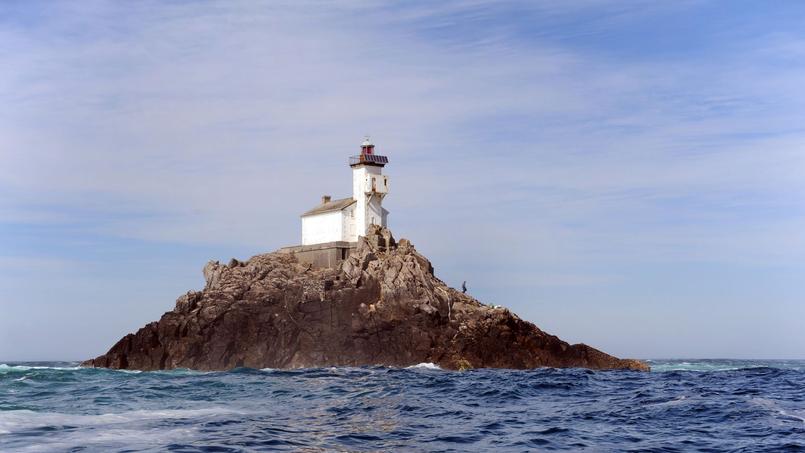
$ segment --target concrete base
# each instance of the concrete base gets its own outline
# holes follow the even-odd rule
[[[294,253],[300,263],[310,264],[316,268],[337,268],[340,264],[351,252],[356,246],[356,242],[335,241],[326,243],[300,246],[292,246],[281,248],[279,253]]]

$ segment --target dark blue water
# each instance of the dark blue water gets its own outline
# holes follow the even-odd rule
[[[805,451],[805,362],[729,361],[654,361],[652,373],[543,369],[525,371],[489,370],[450,372],[424,366],[405,369],[382,368],[331,368],[288,371],[240,369],[228,372],[130,372],[76,368],[74,363],[11,363],[0,365],[0,451],[252,451],[256,450],[423,451],[514,451],[543,450],[650,451]]]

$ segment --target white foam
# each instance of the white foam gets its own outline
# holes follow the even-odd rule
[[[423,362],[412,366],[406,367],[406,369],[420,369],[439,370],[443,370],[442,368],[435,364],[430,362],[426,363]]]
[[[0,372],[7,371],[25,371],[42,369],[59,370],[78,370],[83,368],[81,367],[60,367],[38,366],[14,365],[0,364]]]
[[[783,416],[789,418],[800,421],[804,424],[805,424],[805,417],[790,413],[783,410],[779,410],[778,413]]]
[[[0,364],[0,373],[7,372],[21,372],[33,370],[60,370],[64,371],[87,370],[99,370],[116,372],[120,373],[135,374],[143,373],[145,371],[133,369],[123,369],[101,368],[84,367],[80,366],[68,367],[40,366],[30,365],[16,365]],[[146,371],[146,373],[189,374],[207,374],[213,371],[202,371],[180,368],[175,369],[161,370]]]
[[[81,415],[47,412],[37,412],[29,410],[13,410],[0,412],[0,432],[6,433],[46,426],[58,426],[67,425],[81,427],[105,427],[120,424],[130,424],[140,422],[146,422],[155,420],[193,418],[224,414],[236,414],[240,412],[224,408],[203,408],[199,409],[145,410],[138,410],[126,412],[91,415]]]
[[[771,412],[775,412],[783,417],[799,421],[805,423],[805,414],[802,414],[798,411],[790,412],[781,407],[779,402],[771,399],[765,398],[753,397],[748,400],[749,403],[759,406]]]
[[[45,452],[58,451],[67,451],[79,448],[88,448],[93,451],[106,451],[126,448],[132,445],[157,447],[169,442],[174,442],[197,437],[198,428],[192,424],[182,426],[154,428],[153,422],[166,419],[190,419],[219,414],[232,413],[233,411],[220,408],[204,409],[167,410],[151,411],[143,410],[95,415],[75,415],[59,413],[43,413],[26,410],[17,410],[0,412],[0,434],[8,435],[16,432],[45,427],[57,427],[70,426],[68,430],[60,430],[48,436],[38,437],[36,442],[21,446],[16,445],[13,451]]]

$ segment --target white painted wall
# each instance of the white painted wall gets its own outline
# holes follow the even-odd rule
[[[367,227],[372,224],[384,226],[383,222],[383,218],[382,197],[377,194],[370,194],[367,198],[367,205],[366,209],[367,217]]]
[[[356,204],[353,204],[342,211],[342,238],[341,240],[349,242],[356,242],[358,237],[355,213],[356,213]]]
[[[382,167],[374,166],[361,165],[353,167],[353,198],[357,200],[355,214],[356,235],[355,240],[357,240],[357,236],[365,236],[368,225],[374,224],[386,226],[386,217],[383,212],[382,205],[382,200],[387,193],[389,185],[387,176],[382,175]]]
[[[302,245],[309,245],[343,240],[343,230],[342,211],[334,211],[310,216],[302,217]]]
[[[364,236],[366,232],[367,213],[366,212],[366,200],[365,185],[368,174],[380,174],[380,167],[359,165],[352,167],[353,179],[353,198],[357,201],[355,214],[356,232],[356,236]]]

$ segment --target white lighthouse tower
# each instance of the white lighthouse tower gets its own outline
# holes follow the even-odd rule
[[[353,176],[353,197],[356,201],[354,218],[355,228],[354,234],[350,234],[347,240],[351,242],[356,241],[358,236],[365,236],[368,226],[373,225],[387,226],[388,211],[382,207],[382,202],[389,190],[388,176],[382,175],[382,169],[388,162],[388,157],[374,154],[374,146],[367,137],[361,145],[361,154],[351,157],[349,162]]]
[[[387,226],[388,211],[382,207],[382,202],[389,190],[388,176],[382,174],[382,169],[388,162],[388,157],[375,154],[373,145],[367,136],[361,146],[360,154],[350,157],[349,162],[352,172],[352,197],[334,200],[328,195],[323,196],[319,205],[302,214],[302,246],[321,245],[316,249],[323,249],[325,245],[329,247],[347,247],[343,243],[356,243],[359,236],[365,236],[368,226],[373,225]]]

